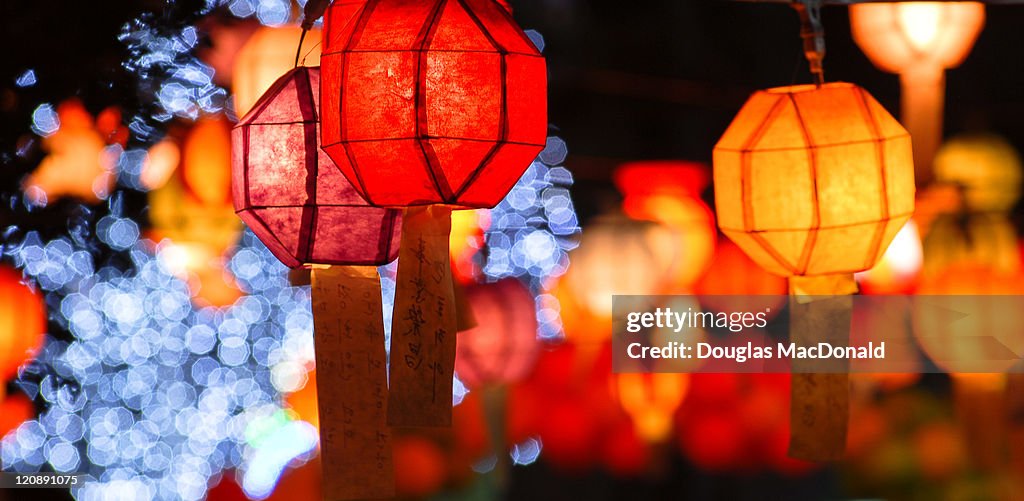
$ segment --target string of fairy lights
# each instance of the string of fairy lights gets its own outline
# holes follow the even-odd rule
[[[231,113],[228,92],[213,82],[214,71],[194,55],[202,37],[195,23],[222,6],[235,16],[274,26],[290,21],[293,9],[287,0],[210,0],[194,15],[173,14],[181,2],[168,2],[168,15],[143,15],[125,26],[119,38],[129,51],[123,67],[138,77],[140,94],[151,107],[125,118],[134,138],[127,148],[111,146],[119,186],[107,199],[109,213],[97,219],[86,205],[69,223],[67,234],[47,239],[36,232],[12,227],[5,230],[3,252],[44,292],[52,322],[71,334],[70,342],[50,336],[37,360],[26,367],[17,385],[31,397],[46,404],[39,417],[24,423],[0,443],[3,470],[80,472],[95,478],[71,492],[78,499],[198,500],[226,471],[234,471],[246,493],[257,498],[269,494],[286,466],[309,459],[317,446],[316,429],[292,418],[283,408],[280,395],[303,387],[314,356],[309,288],[290,285],[285,267],[247,230],[225,265],[246,294],[229,307],[195,307],[187,284],[174,275],[167,242],[154,243],[140,237],[140,224],[121,209],[123,192],[146,190],[141,180],[147,145],[159,139],[170,120],[193,120],[206,114]],[[562,165],[568,149],[560,138],[551,136],[545,149],[504,201],[489,212],[484,248],[478,257],[486,281],[518,276],[537,296],[540,338],[561,336],[557,302],[543,291],[546,284],[565,271],[580,230],[569,191],[574,179]],[[39,103],[30,128],[41,137],[56,132],[61,125],[51,103]],[[542,447],[538,439],[513,446],[511,458],[520,465],[535,461]],[[385,317],[391,316],[395,264],[381,268]],[[467,390],[457,383],[453,402],[457,404]],[[119,264],[99,257],[105,253],[121,255]],[[531,31],[530,38],[543,50],[543,38]],[[19,84],[33,85],[34,74],[19,79]]]

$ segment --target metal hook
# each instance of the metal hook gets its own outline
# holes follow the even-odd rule
[[[824,82],[823,60],[825,55],[825,48],[824,29],[821,21],[820,8],[823,0],[794,0],[792,5],[800,17],[801,23],[801,31],[800,35],[803,41],[804,52],[809,64],[809,68],[816,81],[816,85],[820,87]]]

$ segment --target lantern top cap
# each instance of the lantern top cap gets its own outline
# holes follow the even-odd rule
[[[846,82],[830,82],[818,86],[814,84],[803,84],[770,88],[760,92],[773,94],[798,94],[808,92],[812,92],[827,89],[851,89],[859,87],[854,84]]]

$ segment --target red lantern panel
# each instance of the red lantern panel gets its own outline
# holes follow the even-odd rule
[[[319,68],[298,67],[283,75],[253,107],[232,131],[233,196],[236,212],[277,258],[292,268],[307,263],[353,265],[379,265],[397,258],[401,211],[369,207],[318,145],[318,92],[320,81]]]
[[[323,61],[325,87],[322,93],[324,105],[323,147],[362,194],[372,205],[389,206],[448,204],[466,207],[493,207],[505,196],[546,143],[546,66],[543,57],[502,6],[493,0],[431,1],[376,0],[368,2],[354,15],[351,3],[338,1],[328,14]]]

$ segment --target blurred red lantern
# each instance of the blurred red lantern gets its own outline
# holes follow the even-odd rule
[[[393,453],[395,469],[395,488],[397,495],[405,497],[425,497],[435,493],[440,490],[447,476],[446,458],[438,446],[431,440],[423,437],[411,435],[395,437],[393,445]]]
[[[628,422],[623,421],[602,438],[601,456],[604,466],[613,474],[619,476],[637,476],[645,472],[651,460],[648,446],[638,434],[634,426],[630,426]]]
[[[710,176],[706,165],[691,162],[663,160],[659,161],[640,161],[623,164],[614,174],[614,182],[624,196],[623,207],[625,214],[634,219],[658,221],[671,230],[663,244],[653,249],[657,256],[661,256],[662,270],[675,290],[686,289],[703,274],[714,253],[716,234],[713,212],[701,199],[701,192],[707,187]]]
[[[314,68],[298,67],[283,75],[254,106],[233,130],[233,189],[235,208],[239,215],[277,258],[292,268],[306,263],[363,265],[377,265],[389,262],[397,256],[401,215],[399,211],[368,207],[355,190],[333,166],[333,162],[317,146],[318,119],[317,92],[320,81],[319,71]]]
[[[353,13],[353,2],[337,1],[327,13],[322,64],[324,74],[323,103],[323,147],[367,201],[377,206],[407,206],[431,204],[448,204],[465,207],[491,207],[501,201],[546,143],[546,69],[543,57],[506,10],[493,0],[471,0],[463,2],[383,0],[366,3]]]
[[[0,382],[15,378],[19,367],[33,358],[42,346],[47,328],[47,322],[45,305],[41,296],[21,282],[22,276],[18,270],[6,265],[0,265]]]
[[[516,278],[506,278],[495,283],[467,285],[464,291],[478,326],[459,333],[459,342],[457,346],[456,369],[461,380],[472,388],[493,384],[509,383],[522,379],[533,368],[539,348],[537,337],[537,324],[534,299],[527,289]]]

